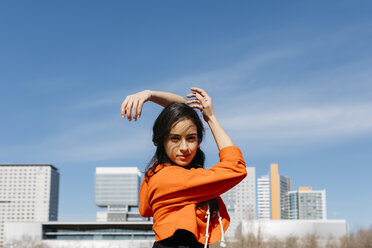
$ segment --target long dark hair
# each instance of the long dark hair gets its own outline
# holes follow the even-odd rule
[[[198,142],[200,145],[203,139],[204,131],[203,123],[194,109],[183,103],[171,103],[164,108],[155,121],[153,128],[153,134],[152,141],[156,147],[156,151],[146,168],[145,176],[145,180],[148,181],[150,177],[157,173],[156,168],[159,164],[169,164],[174,166],[178,166],[174,162],[170,160],[165,151],[164,143],[168,136],[172,127],[179,122],[187,119],[193,122],[197,129]],[[194,159],[186,166],[182,167],[186,169],[197,168],[204,168],[205,156],[204,152],[198,147]],[[210,202],[212,216],[218,211],[218,202],[216,198],[200,203],[197,206],[203,206]]]

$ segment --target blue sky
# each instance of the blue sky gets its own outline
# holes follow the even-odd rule
[[[171,91],[185,96],[190,86],[202,87],[212,96],[216,112],[221,122],[236,144],[242,148],[247,165],[256,167],[257,177],[267,173],[270,163],[279,163],[280,174],[291,176],[294,188],[305,186],[327,190],[328,218],[346,219],[352,228],[370,226],[371,222],[370,208],[372,201],[370,195],[372,168],[372,48],[372,3],[367,1],[86,1],[1,1],[0,6],[0,128],[0,163],[53,163],[61,173],[59,220],[95,220],[94,189],[94,174],[96,166],[138,166],[142,171],[154,152],[151,140],[151,126],[161,108],[152,104],[146,104],[141,119],[135,123],[120,119],[120,106],[126,95],[145,89]],[[208,131],[207,138],[201,147],[206,152],[209,168],[218,160],[218,151]]]

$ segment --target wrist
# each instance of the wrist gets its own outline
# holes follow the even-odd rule
[[[147,91],[148,97],[147,101],[148,101],[152,100],[153,96],[153,91],[149,90],[145,90],[146,93]]]
[[[212,124],[218,123],[218,121],[215,115],[214,114],[210,116],[207,116],[207,121],[208,125],[214,125]]]

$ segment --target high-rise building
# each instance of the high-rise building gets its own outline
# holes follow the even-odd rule
[[[4,222],[37,222],[56,221],[58,217],[59,174],[57,168],[50,164],[0,164],[0,248],[3,242]]]
[[[100,207],[109,209],[108,211],[102,212],[97,212],[97,221],[126,221],[142,220],[146,219],[140,216],[137,209],[139,204],[138,195],[140,184],[141,173],[137,167],[97,167],[95,177],[95,204]]]
[[[290,177],[286,176],[280,175],[280,183],[279,187],[280,193],[279,191],[280,197],[280,219],[287,219],[289,218],[289,214],[287,206],[287,194],[291,189],[291,181]]]
[[[270,179],[269,175],[264,175],[257,179],[257,211],[258,211],[257,215],[258,219],[271,219],[271,208],[270,183]]]
[[[299,220],[320,220],[318,219],[326,220],[326,194],[325,190],[313,191],[311,187],[300,187],[298,191],[291,191],[291,178],[279,174],[277,164],[271,164],[269,173],[257,179],[257,192],[258,214],[258,219],[271,219],[276,220],[280,219]]]
[[[241,182],[236,186],[227,192],[222,195],[222,197],[229,213],[230,217],[230,226],[226,235],[229,236],[233,236],[236,228],[241,222],[243,220],[256,219],[256,184],[255,167],[247,167],[247,177]]]
[[[327,220],[326,211],[326,190],[314,190],[310,187],[300,187],[298,191],[291,191],[287,193],[287,199],[288,205],[285,207],[288,209],[289,213],[288,219],[316,220]]]
[[[278,168],[278,164],[271,164],[269,174],[265,175],[257,179],[257,184],[258,192],[257,190],[258,213],[258,219],[284,219],[288,217],[288,212],[286,208],[286,192],[290,191],[291,185],[291,181],[289,177],[285,176],[279,174]]]

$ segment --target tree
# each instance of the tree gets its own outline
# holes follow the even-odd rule
[[[319,237],[315,234],[309,234],[307,235],[302,238],[302,248],[317,248],[319,247],[318,240]]]
[[[294,236],[288,236],[285,241],[284,243],[284,247],[287,248],[298,248],[299,246],[298,237]]]
[[[325,248],[339,248],[337,240],[331,235],[330,235],[327,240],[325,246]]]
[[[22,239],[14,240],[13,240],[4,244],[4,248],[51,248],[47,245],[42,243],[42,241],[38,240],[27,235],[24,235],[20,238]]]

